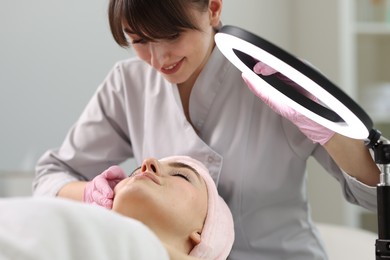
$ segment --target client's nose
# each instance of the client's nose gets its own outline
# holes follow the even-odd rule
[[[160,175],[160,169],[158,160],[154,158],[148,158],[143,161],[141,168],[141,173],[147,172],[148,171],[153,173],[157,175]]]

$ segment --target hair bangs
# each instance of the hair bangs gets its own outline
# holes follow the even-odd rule
[[[188,6],[188,2],[185,6],[186,1],[173,1],[139,0],[133,0],[129,1],[125,1],[124,10],[124,19],[132,33],[146,40],[150,40],[150,41],[167,38],[181,32],[186,29],[199,29],[193,24],[191,15]]]
[[[208,0],[110,0],[109,4],[108,13],[110,28],[115,41],[122,47],[128,47],[129,43],[124,31],[125,26],[132,33],[143,39],[150,41],[169,38],[187,29],[194,30],[199,30],[199,28],[194,22],[193,14],[192,10],[198,10],[203,11],[207,10]]]

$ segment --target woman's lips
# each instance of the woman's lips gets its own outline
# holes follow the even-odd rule
[[[134,178],[139,179],[146,178],[151,180],[158,185],[161,185],[160,181],[156,175],[152,173],[146,172],[142,172],[144,173],[140,173],[134,176]]]
[[[161,72],[165,74],[173,74],[177,72],[180,68],[183,62],[184,58],[182,59],[176,63],[161,68]]]

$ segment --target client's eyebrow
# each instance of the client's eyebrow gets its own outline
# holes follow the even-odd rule
[[[169,166],[177,168],[185,168],[190,170],[195,173],[195,174],[201,183],[201,181],[202,179],[199,173],[192,167],[191,166],[184,163],[178,162],[173,162],[169,163]]]

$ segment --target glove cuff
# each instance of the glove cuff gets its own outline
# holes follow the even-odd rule
[[[318,143],[322,145],[326,143],[334,136],[335,132],[317,123],[303,115],[300,114],[300,115],[295,118],[294,123],[301,131],[304,134],[314,143]]]

